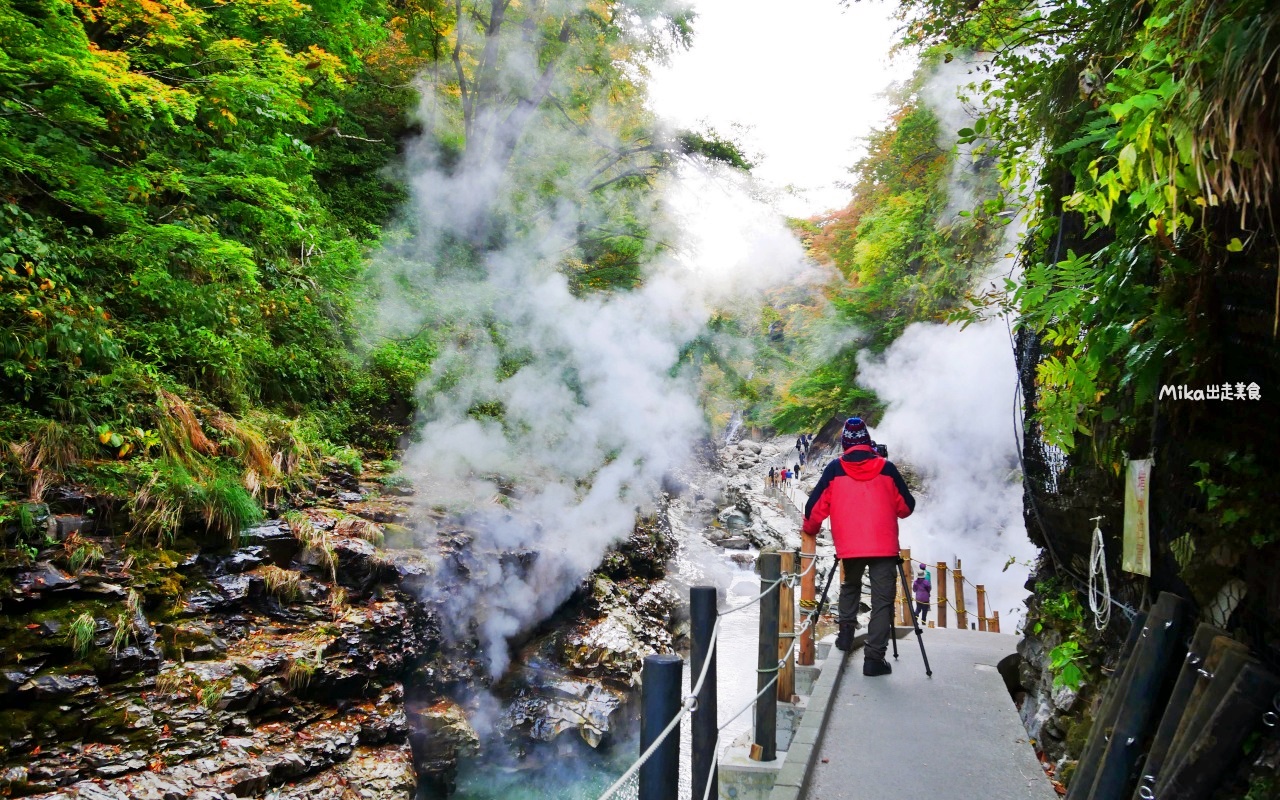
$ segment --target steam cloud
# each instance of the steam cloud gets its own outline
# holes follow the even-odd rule
[[[874,390],[887,405],[887,412],[872,436],[891,447],[891,453],[921,474],[926,486],[915,516],[904,524],[903,544],[911,546],[913,557],[931,562],[962,560],[966,578],[987,588],[988,609],[1002,612],[1002,630],[1011,632],[1022,619],[1028,566],[1039,554],[1026,535],[1022,511],[1023,497],[1019,457],[1020,433],[1014,414],[1018,376],[1005,320],[993,317],[962,330],[958,325],[914,324],[879,358],[860,356],[860,382]],[[939,68],[921,93],[939,119],[941,135],[953,144],[957,128],[972,125],[974,109],[956,96],[971,80],[975,61],[960,59]],[[948,184],[949,204],[939,221],[944,224],[976,202],[971,157],[966,149],[958,153]],[[1006,227],[999,258],[987,275],[1003,277],[1014,269],[1011,256],[1025,227],[1019,221]],[[976,612],[976,592],[966,587],[966,611]]]
[[[593,165],[581,162],[582,133],[539,118],[524,137],[514,160],[479,158],[445,169],[426,137],[412,153],[412,239],[386,248],[378,260],[383,274],[380,331],[399,336],[428,326],[448,336],[421,390],[425,400],[416,437],[403,456],[404,473],[415,485],[427,539],[446,535],[430,525],[427,506],[446,506],[464,518],[472,557],[464,575],[449,558],[438,558],[431,598],[444,606],[448,632],[460,640],[479,637],[492,676],[502,675],[509,662],[507,639],[549,616],[599,563],[607,548],[631,532],[638,511],[652,504],[663,476],[683,463],[706,427],[691,376],[672,371],[682,346],[702,332],[713,308],[725,308],[798,275],[805,261],[801,248],[774,211],[753,196],[743,176],[687,162],[670,175],[649,228],[675,249],[655,259],[635,291],[575,296],[560,268],[580,226],[596,223],[567,202],[538,214],[521,213],[523,172],[554,158],[570,166],[563,191],[568,197]],[[524,222],[504,230],[499,247],[486,246],[477,264],[449,256],[455,247],[503,215]],[[471,413],[479,406],[502,409],[499,418]],[[525,551],[526,559],[500,556]]]

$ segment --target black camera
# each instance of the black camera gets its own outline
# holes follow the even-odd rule
[[[883,458],[888,458],[888,450],[887,445],[883,444],[875,444],[874,447],[878,455]]]

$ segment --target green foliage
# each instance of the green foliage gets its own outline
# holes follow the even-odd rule
[[[1145,422],[1160,383],[1183,383],[1206,372],[1217,357],[1206,326],[1204,285],[1231,254],[1245,253],[1260,226],[1273,230],[1268,213],[1280,151],[1274,133],[1279,114],[1260,98],[1280,75],[1280,66],[1269,56],[1280,43],[1280,10],[1259,0],[1206,4],[1188,0],[1165,0],[1138,6],[1117,1],[1044,7],[1003,0],[964,4],[951,0],[904,0],[907,42],[993,53],[991,67],[970,87],[990,111],[960,138],[986,149],[999,163],[1005,190],[1022,197],[1040,187],[1031,218],[1025,271],[1013,297],[1022,324],[1041,336],[1046,358],[1038,369],[1034,416],[1047,441],[1070,453],[1087,437],[1096,463],[1118,472],[1127,444]],[[1063,226],[1084,226],[1073,238],[1088,247],[1059,252]]]
[[[740,170],[749,171],[755,166],[743,153],[739,143],[723,136],[714,130],[709,130],[704,133],[689,131],[680,134],[678,138],[683,153],[701,155],[709,160],[723,163]]]
[[[1084,620],[1084,609],[1079,601],[1075,590],[1061,586],[1055,578],[1044,581],[1037,581],[1035,588],[1035,594],[1038,599],[1041,612],[1045,619],[1067,630],[1080,627]]]
[[[798,376],[784,389],[771,421],[780,431],[818,428],[832,417],[876,407],[875,395],[857,385],[857,356],[860,351],[882,352],[913,322],[946,320],[962,309],[968,289],[992,261],[1005,224],[1003,201],[997,189],[994,169],[981,160],[976,163],[966,189],[980,200],[974,209],[952,209],[951,178],[956,155],[940,148],[937,141],[945,138],[936,116],[920,99],[921,88],[941,63],[938,54],[929,52],[909,84],[894,98],[896,106],[886,127],[870,135],[867,154],[855,167],[854,199],[848,207],[796,226],[814,258],[834,265],[846,279],[834,287],[830,297],[835,325],[862,334],[858,343],[792,366]]]
[[[1067,687],[1073,690],[1078,690],[1084,681],[1085,673],[1078,663],[1084,660],[1085,656],[1078,642],[1069,640],[1063,642],[1049,652],[1050,668],[1054,675],[1053,683],[1054,687]]]
[[[1194,484],[1201,491],[1204,502],[1201,527],[1218,541],[1229,542],[1247,541],[1257,547],[1264,547],[1280,538],[1270,523],[1277,511],[1277,504],[1273,493],[1268,490],[1269,481],[1253,450],[1249,448],[1243,451],[1230,450],[1212,463],[1202,460],[1193,461],[1190,466],[1199,477]]]

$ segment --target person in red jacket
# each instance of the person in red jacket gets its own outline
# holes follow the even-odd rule
[[[835,647],[845,652],[852,648],[864,572],[871,572],[871,615],[865,649],[863,675],[874,676],[892,672],[885,658],[891,626],[900,547],[897,521],[912,514],[916,502],[894,464],[878,455],[865,422],[857,416],[847,419],[842,434],[843,455],[829,463],[807,500],[802,533],[816,538],[823,521],[830,517],[833,543],[844,570],[839,600],[839,631]]]

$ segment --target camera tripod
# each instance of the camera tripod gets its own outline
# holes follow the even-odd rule
[[[900,555],[897,560],[897,566],[903,592],[904,601],[909,604],[910,619],[919,645],[927,676],[931,678],[932,674],[922,638],[922,632],[916,616],[913,596],[909,587],[904,566],[904,560]],[[896,635],[891,635],[890,639],[892,643],[894,661],[899,659]]]

